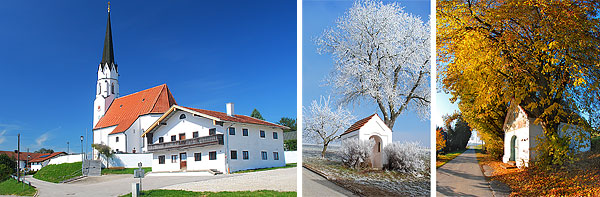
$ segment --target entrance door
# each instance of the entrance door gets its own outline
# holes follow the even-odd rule
[[[178,154],[180,155],[180,169],[182,170],[186,170],[187,168],[187,155],[185,152],[183,153]]]
[[[515,161],[517,150],[516,151],[517,147],[516,141],[517,137],[515,136],[514,135],[511,139],[510,146],[510,157],[509,161]]]
[[[382,140],[379,136],[375,135],[374,135],[370,137],[370,140],[374,140],[374,145],[372,149],[371,163],[371,167],[379,169],[381,169],[383,168],[383,164],[382,157],[383,159],[382,150]]]

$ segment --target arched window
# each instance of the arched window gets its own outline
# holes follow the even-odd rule
[[[181,119],[185,119],[186,118],[185,114],[181,114],[179,118]]]
[[[114,94],[114,84],[111,84],[111,93]]]
[[[101,91],[101,87],[99,83],[98,86],[97,92],[98,90],[97,94],[100,95]]]

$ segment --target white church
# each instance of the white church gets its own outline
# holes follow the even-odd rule
[[[503,127],[505,133],[504,140],[504,149],[503,162],[515,165],[518,167],[528,167],[530,161],[536,157],[535,147],[539,144],[539,139],[545,138],[542,127],[538,124],[534,124],[536,117],[534,116],[519,105],[511,102]],[[575,140],[571,140],[571,149],[574,151],[584,152],[590,150],[591,143],[587,135],[587,139],[581,144]],[[564,123],[560,123],[558,127],[560,136],[562,135],[575,132],[576,126]]]
[[[383,151],[384,147],[391,143],[392,143],[392,131],[383,121],[376,113],[370,116],[360,120],[356,122],[348,128],[345,132],[341,134],[341,140],[342,144],[348,140],[374,140],[375,143],[372,149],[372,154],[370,166],[374,168],[382,169],[385,164],[387,164],[387,160],[385,154]]]
[[[234,104],[229,102],[226,106],[228,113],[184,107],[178,105],[166,84],[161,85],[124,96],[119,96],[118,67],[114,59],[110,14],[109,8],[107,26],[102,57],[98,70],[97,89],[93,115],[93,143],[108,145],[115,153],[152,153],[152,164],[153,172],[169,172],[210,170],[228,173],[240,170],[272,167],[285,166],[283,143],[283,131],[286,127],[247,116],[234,114]],[[100,155],[94,150],[94,159],[99,159]]]

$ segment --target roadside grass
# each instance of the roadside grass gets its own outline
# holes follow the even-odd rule
[[[226,191],[220,192],[196,192],[180,190],[149,190],[140,192],[140,196],[174,196],[181,197],[179,196],[186,197],[198,196],[207,197],[248,197],[252,196],[263,197],[296,197],[298,192],[282,192],[269,190],[249,191],[242,191],[230,192]],[[132,196],[130,192],[129,194],[124,195],[121,197],[127,197]]]
[[[134,170],[139,168],[133,168],[115,169],[105,169],[107,168],[103,169],[102,168],[101,173],[102,175],[111,174],[134,174]],[[141,169],[143,169],[145,173],[151,172],[152,170],[152,168],[150,167],[145,167]]]
[[[57,165],[53,164],[46,166],[33,175],[34,178],[41,180],[55,183],[82,175],[81,172],[82,162],[77,162],[73,163],[65,163]]]
[[[459,150],[455,151],[445,154],[438,154],[436,157],[436,168],[438,168],[442,166],[456,157],[466,151],[466,149],[464,150]]]
[[[491,179],[502,182],[510,186],[512,191],[511,196],[587,196],[600,194],[600,164],[600,151],[593,152],[591,151],[577,155],[579,160],[571,164],[566,164],[551,170],[545,170],[533,167],[518,169],[520,168],[506,169],[501,167],[503,162],[493,158],[488,154],[477,152],[477,157],[480,165],[489,165],[493,170]]]
[[[245,170],[233,172],[234,173],[243,173],[252,172],[263,171],[276,169],[287,168],[297,167],[297,163],[289,163],[291,164],[286,164],[286,166],[277,167],[267,168],[263,168],[255,169]]]
[[[11,178],[7,179],[7,180],[0,182],[0,195],[6,195],[27,196],[31,196],[35,195],[36,191],[36,189],[35,188],[23,183],[18,183],[15,179]]]

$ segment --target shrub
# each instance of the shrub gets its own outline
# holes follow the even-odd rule
[[[395,142],[388,145],[384,148],[384,152],[387,158],[388,164],[387,169],[396,171],[414,173],[419,172],[425,170],[428,163],[426,163],[425,157],[427,157],[426,152],[422,150],[422,149],[417,142],[409,142],[403,143]]]
[[[368,162],[364,162],[370,158],[372,151],[371,150],[375,142],[372,140],[361,140],[355,139],[357,140],[345,140],[342,145],[341,149],[339,150],[343,164],[348,167],[353,169],[357,169],[364,168],[368,166]]]

